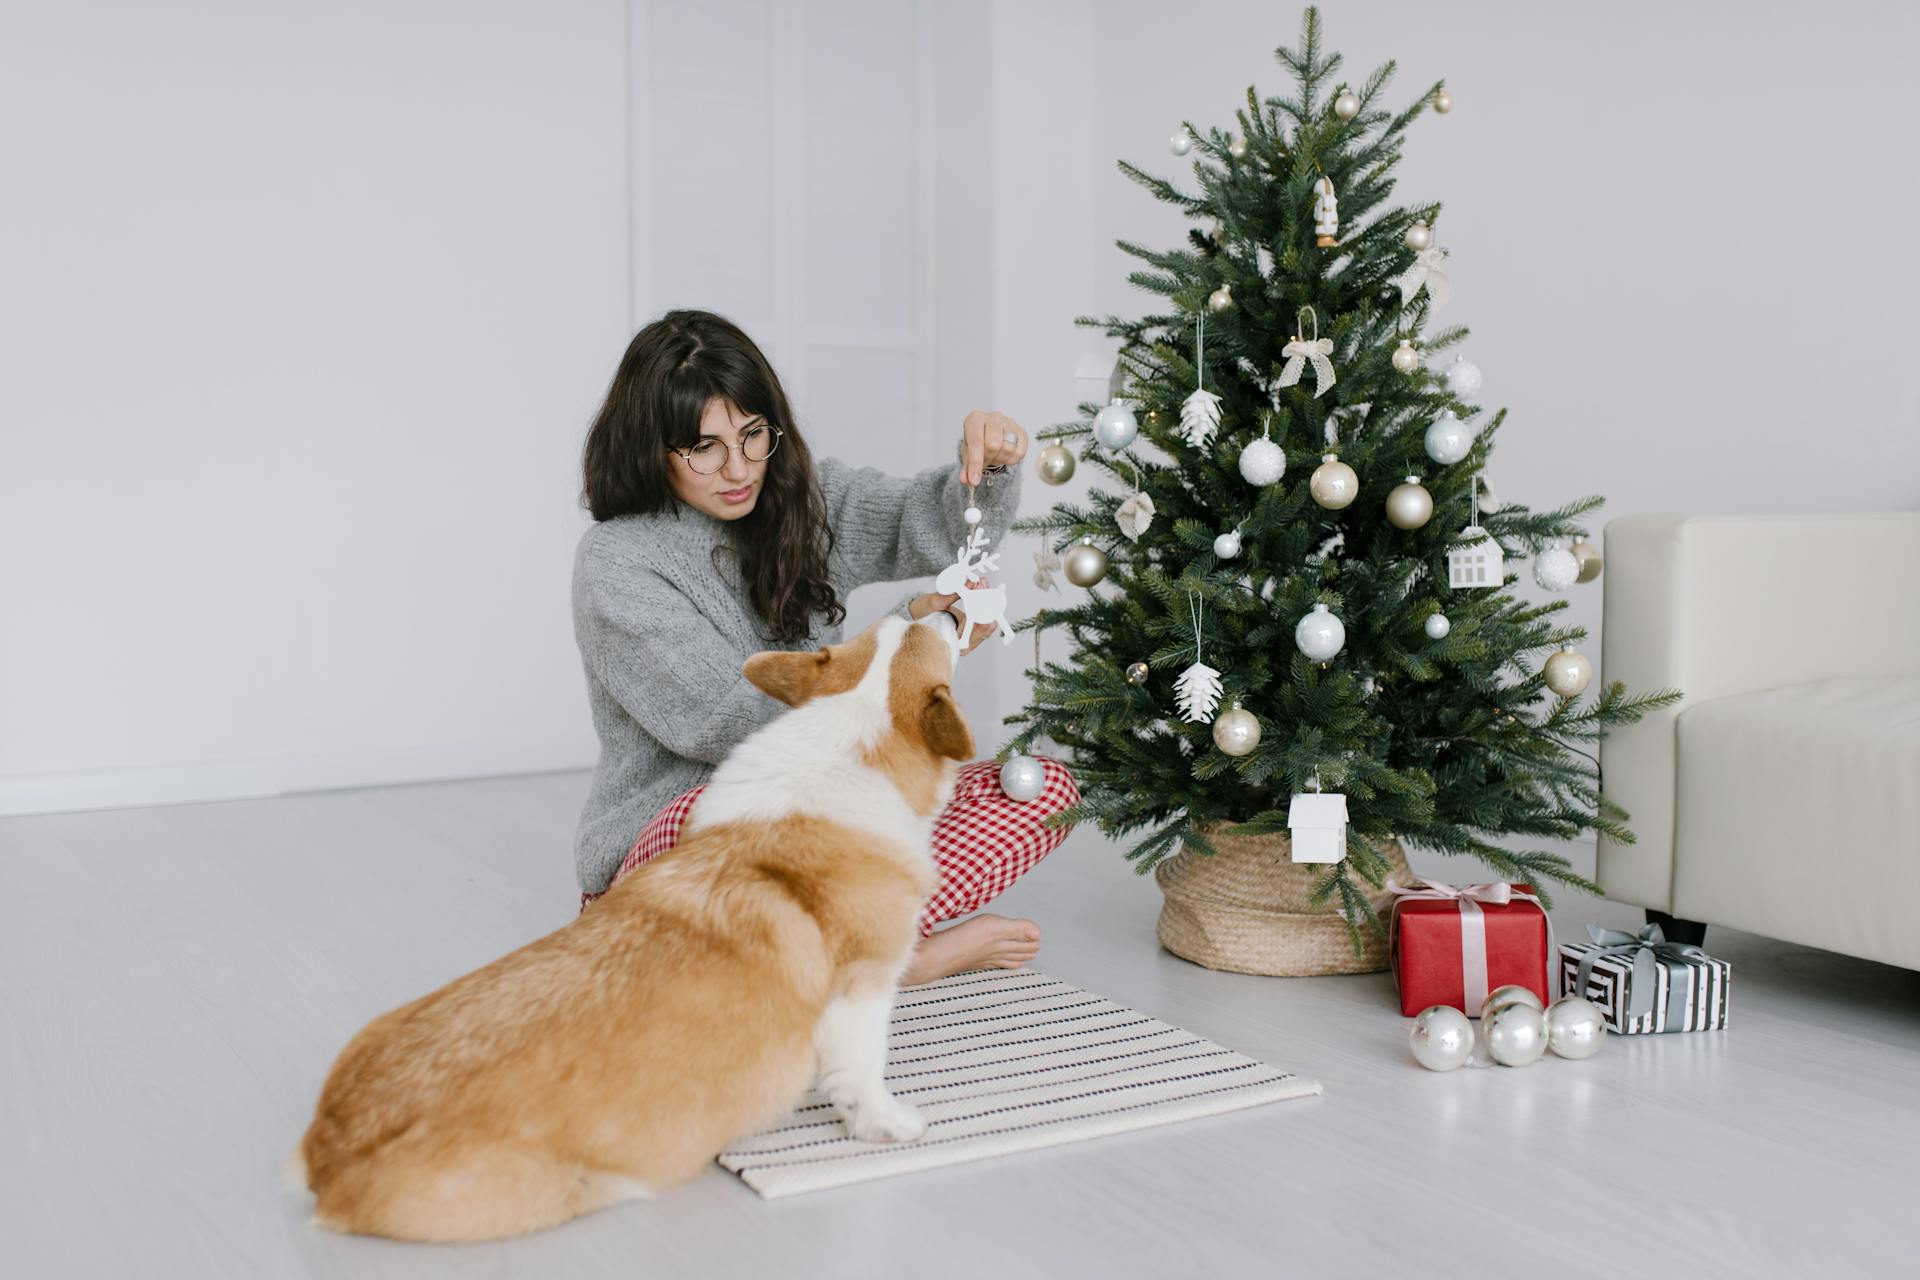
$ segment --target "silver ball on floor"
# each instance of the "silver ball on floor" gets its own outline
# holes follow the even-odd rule
[[[1545,1015],[1538,1007],[1516,1001],[1493,1010],[1482,1022],[1481,1031],[1490,1057],[1502,1066],[1521,1067],[1534,1063],[1546,1052],[1548,1045],[1548,1031]]]
[[[1030,801],[1040,796],[1046,785],[1046,773],[1043,765],[1037,758],[1016,752],[1002,764],[999,776],[1001,787],[1009,798],[1022,802]]]
[[[1545,1006],[1539,995],[1524,985],[1510,984],[1493,989],[1482,1002],[1479,1015],[1483,1020],[1502,1006],[1513,1003],[1523,1003],[1535,1009],[1544,1011]]]
[[[1414,1020],[1409,1037],[1411,1051],[1416,1061],[1428,1070],[1445,1071],[1465,1065],[1471,1053],[1475,1037],[1473,1025],[1461,1011],[1446,1005],[1436,1005],[1423,1010]]]
[[[1605,1014],[1597,1005],[1579,996],[1565,996],[1553,1003],[1546,1014],[1549,1046],[1556,1055],[1571,1059],[1586,1059],[1598,1051],[1607,1033]]]

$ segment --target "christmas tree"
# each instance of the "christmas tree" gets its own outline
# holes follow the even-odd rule
[[[1564,590],[1588,563],[1564,547],[1600,497],[1542,512],[1494,503],[1479,482],[1505,411],[1474,428],[1479,373],[1461,358],[1442,373],[1428,364],[1468,332],[1429,324],[1448,292],[1438,204],[1388,205],[1407,127],[1424,112],[1452,106],[1440,83],[1395,115],[1380,105],[1394,63],[1351,86],[1338,79],[1340,55],[1323,51],[1317,11],[1307,10],[1298,48],[1275,51],[1295,83],[1291,96],[1261,99],[1251,86],[1234,130],[1181,128],[1172,149],[1193,156],[1194,195],[1122,161],[1124,173],[1198,222],[1185,245],[1164,252],[1121,240],[1119,248],[1147,264],[1128,278],[1170,308],[1138,319],[1080,317],[1121,341],[1116,404],[1080,406],[1084,419],[1047,430],[1040,474],[1056,482],[1073,469],[1062,440],[1118,485],[1014,525],[1064,551],[1075,598],[1018,624],[1067,633],[1072,661],[1039,665],[1010,752],[1049,738],[1074,756],[1084,802],[1063,820],[1092,821],[1110,834],[1150,831],[1126,852],[1143,873],[1184,844],[1209,854],[1212,823],[1235,835],[1286,832],[1291,798],[1318,791],[1346,797],[1345,858],[1331,863],[1314,891],[1354,925],[1376,917],[1359,879],[1378,888],[1389,868],[1379,846],[1390,837],[1482,860],[1510,880],[1597,888],[1554,851],[1510,846],[1595,831],[1626,842],[1625,813],[1600,795],[1596,758],[1581,747],[1678,694],[1631,695],[1617,683],[1582,701],[1591,669],[1573,648],[1586,633],[1554,622],[1567,603],[1519,600],[1501,566],[1531,553],[1542,585]]]

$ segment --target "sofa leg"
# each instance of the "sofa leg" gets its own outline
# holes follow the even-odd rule
[[[1703,947],[1707,927],[1705,923],[1677,918],[1667,913],[1647,908],[1646,913],[1647,923],[1660,925],[1665,938],[1669,941]]]

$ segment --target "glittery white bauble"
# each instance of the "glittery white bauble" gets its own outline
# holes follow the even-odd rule
[[[1212,730],[1214,744],[1225,754],[1236,757],[1248,754],[1260,743],[1261,729],[1258,719],[1235,702],[1232,708],[1215,719]]]
[[[1429,427],[1424,438],[1424,447],[1430,458],[1441,465],[1452,465],[1464,459],[1470,451],[1474,437],[1472,430],[1450,410],[1445,410]]]
[[[1480,1029],[1490,1057],[1502,1066],[1521,1067],[1535,1063],[1545,1052],[1548,1045],[1548,1033],[1545,1015],[1538,1007],[1515,1001],[1499,1007],[1483,1020]]]
[[[1433,107],[1436,113],[1443,114],[1449,113],[1453,109],[1454,99],[1446,90],[1438,90],[1433,97]]]
[[[1063,564],[1064,572],[1069,582],[1078,587],[1089,588],[1101,581],[1108,571],[1108,558],[1102,550],[1087,540],[1068,549]]]
[[[1604,1012],[1589,1000],[1576,996],[1566,996],[1553,1002],[1546,1014],[1549,1047],[1556,1055],[1570,1059],[1585,1059],[1598,1052],[1607,1032]]]
[[[1049,445],[1040,452],[1036,464],[1036,471],[1042,481],[1050,485],[1064,484],[1072,477],[1076,469],[1077,461],[1071,450],[1060,444],[1056,443]]]
[[[1248,142],[1245,136],[1237,133],[1230,138],[1228,146],[1229,155],[1235,159],[1242,159],[1246,156],[1248,149]]]
[[[1464,1065],[1470,1057],[1475,1037],[1473,1025],[1461,1011],[1446,1005],[1435,1005],[1424,1010],[1414,1019],[1409,1035],[1410,1047],[1414,1058],[1421,1066],[1434,1071],[1449,1071]]]
[[[1420,357],[1409,339],[1402,339],[1392,354],[1391,361],[1395,369],[1403,373],[1412,374],[1420,367]]]
[[[1465,360],[1463,356],[1456,356],[1445,373],[1446,387],[1456,398],[1465,399],[1477,394],[1482,385],[1482,375],[1478,367]]]
[[[1551,591],[1564,591],[1577,581],[1580,569],[1579,561],[1572,552],[1561,546],[1555,545],[1544,550],[1535,557],[1532,574],[1540,586]]]
[[[1318,504],[1327,509],[1338,510],[1350,504],[1358,494],[1358,477],[1351,467],[1338,459],[1337,455],[1327,454],[1312,474],[1309,485],[1311,495]]]
[[[1387,499],[1386,508],[1389,521],[1396,527],[1405,530],[1413,530],[1424,526],[1432,517],[1433,505],[1431,494],[1421,485],[1419,476],[1408,476],[1403,483],[1392,490]]]
[[[1046,786],[1046,773],[1040,761],[1030,756],[1018,753],[1011,756],[1003,763],[999,775],[1000,784],[1007,796],[1016,801],[1030,801],[1039,796]]]
[[[1603,567],[1603,560],[1598,550],[1584,540],[1575,540],[1569,549],[1574,555],[1580,567],[1576,582],[1586,583],[1597,579],[1601,574]]]
[[[1413,222],[1407,229],[1404,236],[1405,243],[1410,248],[1416,250],[1424,250],[1432,245],[1432,231],[1424,222]]]
[[[1138,424],[1131,406],[1124,401],[1115,401],[1100,409],[1094,419],[1092,430],[1095,438],[1101,445],[1111,450],[1118,451],[1127,448],[1138,435]]]
[[[1237,557],[1241,550],[1241,536],[1236,529],[1217,536],[1212,546],[1215,556],[1223,560]]]
[[[1423,629],[1428,637],[1435,640],[1443,639],[1450,634],[1451,626],[1450,620],[1443,614],[1437,613],[1428,616],[1423,625]]]
[[[1555,694],[1562,697],[1573,697],[1585,692],[1592,678],[1591,662],[1583,655],[1571,649],[1565,649],[1548,657],[1543,669],[1546,686]]]
[[[1208,308],[1216,313],[1222,312],[1233,306],[1233,300],[1229,286],[1222,285],[1210,294],[1208,300]]]
[[[1296,625],[1295,638],[1297,647],[1313,661],[1328,661],[1340,652],[1344,644],[1345,634],[1343,622],[1323,603],[1319,603]]]
[[[1172,153],[1178,156],[1185,156],[1191,151],[1194,144],[1194,139],[1190,132],[1183,127],[1176,132],[1170,139],[1169,145]]]
[[[1277,482],[1284,473],[1286,459],[1284,452],[1279,445],[1263,437],[1252,441],[1242,450],[1239,460],[1239,469],[1244,479],[1257,486],[1265,486]]]
[[[1349,89],[1344,89],[1334,98],[1333,109],[1338,118],[1348,120],[1352,119],[1358,114],[1361,104],[1358,96]]]
[[[1482,1003],[1479,1016],[1484,1019],[1503,1006],[1514,1003],[1524,1004],[1536,1010],[1544,1010],[1544,1005],[1539,995],[1525,985],[1509,984],[1495,989],[1486,996]]]

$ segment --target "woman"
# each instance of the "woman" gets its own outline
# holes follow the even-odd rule
[[[904,479],[822,458],[815,464],[776,375],[757,346],[738,327],[711,313],[678,309],[644,328],[629,345],[585,444],[583,496],[596,521],[580,540],[573,580],[574,617],[602,752],[575,842],[583,909],[621,877],[672,846],[703,781],[738,742],[784,709],[739,675],[746,657],[763,649],[811,650],[840,640],[845,594],[862,584],[930,575],[954,562],[971,484],[988,529],[1005,530],[1013,517],[1028,434],[998,412],[967,415],[959,460]],[[942,883],[920,918],[923,939],[902,981],[912,984],[987,965],[1017,969],[1037,953],[1040,934],[1033,921],[981,914],[935,933],[932,926],[976,910],[1063,841],[1068,830],[1040,824],[1080,799],[1072,777],[1057,761],[1043,760],[1048,784],[1038,799],[1016,804],[1001,792],[992,760],[962,766],[952,801],[934,823],[933,848]],[[902,599],[895,611],[914,620],[955,605],[958,596],[921,593]],[[962,652],[971,652],[994,628],[976,627]]]

